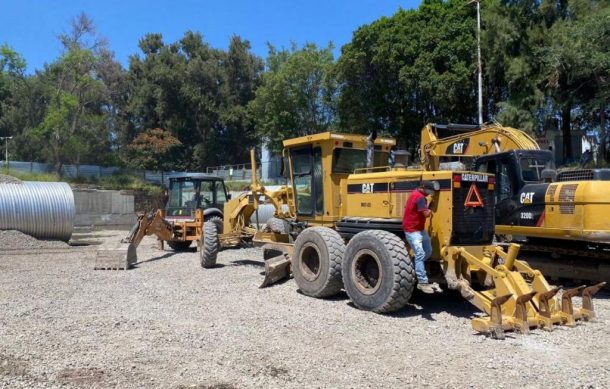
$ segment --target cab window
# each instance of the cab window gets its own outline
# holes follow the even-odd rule
[[[215,181],[215,186],[216,186],[215,190],[216,194],[216,203],[219,204],[223,204],[227,201],[224,183],[221,181]]]

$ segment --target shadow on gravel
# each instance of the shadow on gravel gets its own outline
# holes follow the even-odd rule
[[[418,316],[431,321],[437,321],[432,315],[437,313],[446,312],[453,316],[465,318],[472,318],[475,312],[478,312],[476,308],[462,298],[458,291],[446,290],[442,293],[431,295],[421,293],[415,290],[408,304],[399,311],[386,314],[387,316],[401,318],[405,318]],[[351,301],[347,304],[357,310]]]
[[[324,297],[323,300],[328,301],[342,301],[349,300],[349,298],[346,292],[342,290],[337,294],[333,296],[328,297]],[[299,289],[297,289],[296,292],[301,295],[308,297]],[[290,279],[286,279],[282,281],[277,283],[278,284],[283,283],[289,280]],[[355,306],[350,302],[347,304],[355,308]]]
[[[177,254],[177,252],[171,251],[173,252],[168,252],[160,256],[154,257],[144,261],[142,261],[135,263],[134,267],[138,267],[138,265],[146,263],[152,262],[163,259],[171,257]]]
[[[232,266],[248,266],[263,267],[264,269],[265,264],[259,260],[250,260],[247,259],[243,260],[239,260],[231,261]]]

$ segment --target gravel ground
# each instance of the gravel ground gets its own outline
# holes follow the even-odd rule
[[[537,330],[527,337],[511,333],[504,342],[474,334],[469,323],[477,311],[453,292],[433,296],[414,295],[410,305],[394,315],[379,315],[354,309],[345,294],[321,301],[299,294],[293,279],[266,289],[259,289],[263,268],[261,249],[226,250],[219,254],[219,267],[205,270],[199,266],[196,252],[157,251],[154,239],[145,238],[139,249],[140,264],[130,271],[93,271],[95,246],[77,246],[60,251],[40,251],[35,254],[0,253],[0,386],[14,388],[47,387],[126,387],[209,388],[224,389],[250,387],[282,388],[453,387],[495,388],[610,387],[610,347],[608,326],[610,322],[610,295],[606,292],[595,300],[599,321],[548,332]],[[95,237],[87,236],[87,241],[111,243],[123,238],[125,232],[99,231]]]
[[[13,176],[0,174],[0,184],[19,184],[23,183],[18,179],[14,177]]]
[[[69,246],[66,242],[54,240],[40,240],[19,231],[11,230],[0,230],[0,250],[20,250],[43,249],[64,248],[68,248]]]

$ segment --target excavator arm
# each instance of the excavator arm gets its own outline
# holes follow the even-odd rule
[[[137,248],[145,236],[155,234],[161,241],[168,241],[174,238],[173,226],[163,218],[163,210],[158,210],[147,214],[140,214],[136,222],[130,231],[129,235],[120,242],[128,245],[125,249],[124,245],[120,247],[111,249],[105,248],[97,251],[95,269],[128,269],[137,262]]]
[[[479,126],[475,125],[447,124],[449,125],[428,124],[422,130],[421,135],[420,160],[424,169],[430,171],[439,170],[441,162],[445,159],[460,157],[476,157],[515,149],[536,150],[540,149],[536,141],[526,133],[516,129],[495,124]],[[442,138],[438,137],[438,130],[445,130],[463,132],[453,136]]]

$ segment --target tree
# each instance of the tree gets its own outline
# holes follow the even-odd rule
[[[587,114],[593,103],[596,111],[605,114],[599,115],[599,122],[604,121],[606,109],[599,106],[606,106],[603,90],[607,90],[608,58],[608,3],[604,1],[588,0],[548,0],[537,2],[522,0],[511,1],[498,0],[490,1],[484,13],[485,26],[483,48],[487,58],[486,79],[494,89],[492,105],[498,108],[496,118],[505,124],[521,128],[530,132],[544,127],[544,123],[560,118],[563,141],[564,160],[573,160],[571,140],[572,128],[575,123],[575,114],[579,117],[581,129],[590,127],[591,115]]]
[[[41,144],[46,145],[46,159],[54,164],[58,173],[67,161],[79,165],[83,161],[94,163],[104,163],[110,148],[110,136],[109,126],[103,107],[108,104],[108,91],[98,72],[102,56],[108,61],[111,56],[105,49],[104,40],[98,37],[92,22],[84,13],[72,20],[71,31],[58,37],[64,46],[64,52],[58,60],[45,67],[44,72],[37,74],[44,86],[44,93],[47,104],[43,119],[28,135]]]
[[[342,128],[364,133],[373,130],[388,133],[402,139],[410,148],[416,148],[419,143],[419,131],[427,121],[454,122],[471,122],[476,118],[475,60],[475,21],[473,8],[465,6],[463,1],[424,0],[417,10],[400,10],[392,17],[380,19],[355,31],[351,42],[343,47],[337,68],[341,91],[339,110]]]
[[[133,168],[147,170],[170,170],[172,167],[170,161],[171,161],[170,154],[178,148],[181,144],[179,140],[173,136],[167,131],[159,128],[150,129],[137,135],[133,142],[127,146],[127,155],[129,156],[130,164]]]
[[[25,72],[26,64],[23,58],[6,44],[0,45],[0,134],[3,136],[9,136],[9,134],[14,134],[14,129],[11,122],[11,117],[15,108],[15,100],[20,86],[19,84],[25,80]]]
[[[250,44],[238,37],[232,37],[228,53],[211,48],[199,33],[188,31],[180,41],[168,45],[164,43],[161,34],[148,34],[139,43],[145,57],[131,56],[128,80],[128,98],[123,116],[126,126],[121,136],[121,144],[128,144],[140,133],[148,128],[160,127],[166,129],[181,142],[182,146],[172,155],[172,165],[181,170],[201,169],[207,165],[234,163],[234,157],[244,157],[246,148],[255,141],[253,127],[245,113],[245,108],[259,82],[262,65],[261,60],[250,52]]]
[[[263,76],[262,84],[256,91],[256,96],[249,106],[250,112],[256,124],[258,133],[270,142],[270,148],[276,151],[281,150],[282,139],[331,130],[335,128],[337,120],[336,107],[338,88],[333,71],[334,63],[331,44],[325,48],[319,50],[315,44],[307,44],[299,50],[294,43],[291,50],[277,50],[270,44],[267,62],[267,71]]]

